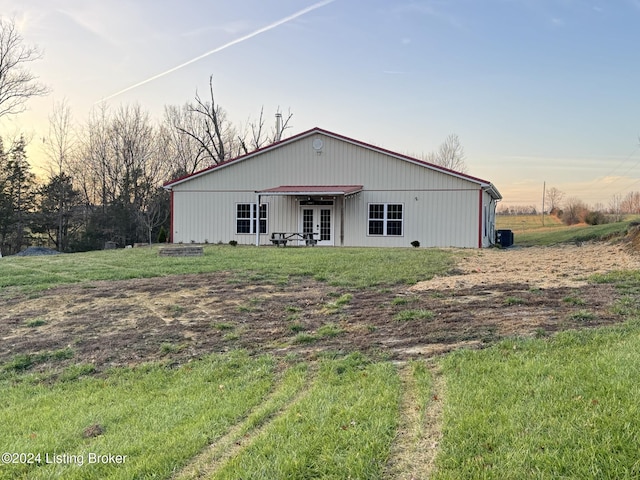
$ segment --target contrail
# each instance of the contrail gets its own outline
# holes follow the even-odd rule
[[[219,52],[239,43],[243,42],[293,20],[310,12],[332,3],[337,0],[323,0],[268,25],[205,53],[186,62],[179,65],[119,91],[104,98],[94,103],[101,103],[162,77],[172,73],[180,69],[198,61],[206,57]]]

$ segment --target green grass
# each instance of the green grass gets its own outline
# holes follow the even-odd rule
[[[515,296],[507,296],[503,301],[503,305],[507,306],[520,305],[525,303],[525,300],[519,297]]]
[[[498,216],[496,229],[511,229],[514,233],[514,244],[520,246],[547,246],[562,243],[582,242],[607,239],[625,234],[631,221],[637,218],[630,218],[625,221],[593,226],[581,224],[582,225],[567,226],[561,223],[557,218],[545,216],[545,227],[541,226],[541,216]]]
[[[221,480],[245,478],[256,479],[340,479],[355,478],[372,480],[381,478],[395,433],[399,404],[400,385],[397,373],[391,363],[369,363],[360,354],[353,354],[341,359],[321,361],[315,381],[305,396],[271,424],[245,449],[222,466],[213,478]]]
[[[37,319],[30,320],[25,323],[26,326],[30,328],[36,328],[43,325],[47,324],[46,320],[39,318],[35,318]]]
[[[173,470],[188,461],[204,447],[214,441],[264,398],[274,382],[274,361],[268,357],[250,358],[241,351],[225,355],[217,355],[173,369],[155,364],[132,369],[117,369],[99,377],[87,376],[88,366],[79,366],[77,372],[69,372],[69,380],[46,384],[30,381],[28,376],[17,376],[0,381],[0,452],[27,452],[42,453],[41,465],[9,464],[0,466],[0,478],[33,480],[54,478],[75,479],[95,479],[168,478]],[[85,461],[84,466],[45,464],[44,454],[65,453],[80,457]],[[126,455],[126,461],[122,465],[86,463],[90,452],[101,454]],[[82,432],[93,425],[99,425],[104,434],[86,439]]]
[[[47,351],[34,354],[19,354],[13,357],[12,360],[4,364],[1,369],[7,372],[16,371],[18,372],[30,369],[34,366],[40,364],[47,362],[53,362],[66,360],[74,357],[74,350],[67,346],[66,348],[52,351]]]
[[[293,276],[306,276],[338,286],[362,288],[380,285],[411,284],[446,272],[453,264],[453,254],[435,249],[348,248],[320,249],[305,248],[233,247],[222,245],[204,246],[204,256],[180,258],[160,257],[156,248],[125,249],[38,257],[7,257],[0,259],[0,288],[19,287],[25,291],[35,291],[67,283],[159,277],[175,274],[220,272],[232,271],[237,282],[252,281],[272,282],[278,284],[285,283]]]
[[[394,315],[394,320],[401,321],[424,320],[428,320],[433,319],[435,315],[433,311],[422,309],[410,309],[401,311]]]
[[[353,298],[353,294],[347,293],[342,295],[334,301],[326,304],[324,308],[324,312],[330,314],[336,314],[340,312],[346,305],[350,303]]]
[[[437,479],[484,478],[507,479],[538,478],[602,478],[631,479],[640,476],[638,445],[640,441],[640,405],[637,400],[640,393],[640,323],[633,321],[621,326],[593,330],[564,332],[550,340],[506,341],[484,351],[459,351],[448,356],[443,363],[447,382],[447,398],[444,423],[444,435],[437,463]]]
[[[397,297],[392,300],[392,305],[396,306],[407,305],[411,303],[417,302],[419,301],[419,297],[415,296],[403,296],[401,297]]]

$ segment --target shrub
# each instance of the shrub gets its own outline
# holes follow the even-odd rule
[[[229,241],[229,245],[234,246],[234,247],[237,246],[238,242],[234,240],[230,240],[232,241]]]
[[[411,242],[411,245],[415,248],[421,247],[420,246],[420,242],[416,240],[415,240]]]
[[[167,233],[164,227],[165,226],[162,226],[159,232],[158,237],[158,243],[166,243],[168,239]]]
[[[607,219],[604,213],[597,211],[589,211],[585,216],[585,223],[592,225],[601,225],[607,223]]]
[[[567,225],[573,225],[585,221],[585,217],[589,211],[585,203],[579,199],[572,197],[567,200],[561,218],[563,222]]]

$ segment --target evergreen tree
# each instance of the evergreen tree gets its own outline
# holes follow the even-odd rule
[[[0,188],[2,192],[0,196],[0,242],[8,249],[8,253],[16,253],[20,251],[25,242],[29,227],[30,217],[35,207],[35,177],[30,168],[26,155],[26,140],[21,136],[9,153],[3,153],[1,157],[3,162],[2,175],[0,179]]]

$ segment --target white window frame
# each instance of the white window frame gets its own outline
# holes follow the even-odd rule
[[[263,219],[265,223],[265,229],[259,233],[265,235],[268,231],[268,203],[261,203],[260,206],[264,208],[264,217],[256,218],[257,214],[256,203],[244,202],[235,204],[235,231],[236,235],[256,235],[256,225],[260,223]],[[238,210],[240,206],[250,206],[250,217],[238,217]],[[249,220],[250,232],[240,232],[238,226],[238,221],[245,221]]]
[[[367,236],[382,237],[404,237],[404,226],[405,208],[404,203],[394,203],[372,202],[367,204]],[[383,206],[383,218],[371,218],[371,205],[379,205]],[[401,206],[401,219],[393,218],[389,218],[389,206]],[[400,227],[401,233],[398,235],[388,233],[388,222],[400,222]],[[382,222],[382,234],[376,234],[370,233],[371,229],[370,227],[372,221],[378,222]]]

